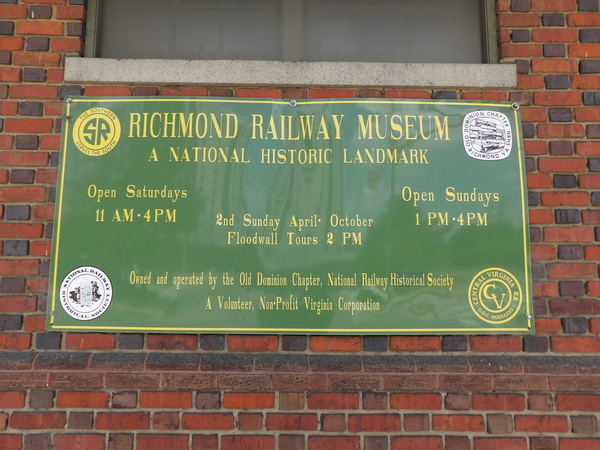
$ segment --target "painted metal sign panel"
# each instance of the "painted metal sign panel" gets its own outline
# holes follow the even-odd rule
[[[47,327],[52,330],[220,333],[392,334],[533,333],[525,173],[518,107],[498,102],[355,99],[283,101],[278,99],[153,98],[73,98],[66,101],[57,196]]]

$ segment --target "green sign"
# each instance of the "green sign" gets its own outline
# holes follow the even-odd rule
[[[406,334],[531,333],[533,329],[525,177],[518,108],[508,103],[490,102],[360,99],[282,101],[278,99],[154,98],[75,98],[66,100],[50,282],[48,329],[55,330],[203,333]]]

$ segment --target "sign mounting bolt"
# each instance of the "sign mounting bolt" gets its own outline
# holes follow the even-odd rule
[[[514,110],[518,110],[520,108],[520,104],[516,102],[512,104],[512,109]]]
[[[525,317],[527,320],[530,320],[534,317],[530,314],[526,314]]]
[[[289,103],[292,108],[296,107],[297,105],[297,101],[295,100],[290,100],[290,102]]]

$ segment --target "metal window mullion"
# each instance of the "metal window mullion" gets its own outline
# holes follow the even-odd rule
[[[282,0],[282,27],[281,31],[282,47],[282,60],[287,61],[298,61],[302,60],[303,48],[303,0]]]
[[[98,56],[100,37],[100,6],[101,0],[88,0],[87,5],[87,17],[84,54],[85,57],[96,57]]]
[[[484,58],[484,62],[490,64],[498,63],[497,31],[496,18],[496,5],[495,7],[496,0],[482,0],[482,31]]]

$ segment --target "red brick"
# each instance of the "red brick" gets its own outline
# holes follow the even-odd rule
[[[359,432],[397,432],[401,431],[401,419],[399,414],[366,414],[362,415],[349,415],[349,431],[354,433]]]
[[[2,333],[0,336],[0,349],[15,350],[26,350],[31,347],[32,337],[31,333]]]
[[[264,421],[263,414],[245,413],[238,413],[238,430],[262,430],[264,427]]]
[[[591,27],[600,26],[600,13],[582,12],[584,13],[579,13],[571,14],[567,15],[567,25],[574,27]]]
[[[361,349],[361,342],[360,337],[354,336],[314,336],[310,338],[312,352],[313,351],[320,352],[336,351],[351,352],[359,352]]]
[[[537,57],[542,56],[542,48],[541,44],[511,44],[505,43],[500,45],[500,53],[502,58]]]
[[[13,65],[18,66],[28,66],[51,67],[59,67],[61,63],[61,55],[57,53],[29,52],[16,52],[13,56]],[[58,97],[47,97],[54,99]],[[31,99],[36,97],[27,97]]]
[[[557,297],[559,294],[558,287],[558,283],[553,281],[547,282],[534,282],[533,287],[533,292],[535,297]]]
[[[5,131],[9,132],[24,133],[46,133],[52,131],[53,123],[53,119],[5,119]]]
[[[568,395],[558,394],[556,397],[557,411],[585,411],[600,412],[600,395]]]
[[[179,87],[165,87],[160,90],[160,95],[167,96],[207,96],[208,92],[206,88],[201,88]]]
[[[585,192],[562,192],[550,191],[548,192],[542,192],[540,198],[543,206],[587,206],[589,203],[589,193]]]
[[[574,89],[578,89],[591,90],[596,89],[596,90],[600,88],[600,76],[583,75],[585,76],[573,76],[571,83],[571,87]]]
[[[581,213],[582,220],[584,224],[590,224],[594,225],[596,224],[600,224],[600,211],[598,210],[582,210]]]
[[[588,282],[586,288],[586,292],[590,295],[596,296],[600,296],[600,282],[593,281],[589,281],[591,282]]]
[[[574,108],[575,120],[581,122],[589,122],[600,121],[600,107],[581,107],[579,108]],[[586,146],[590,146],[598,148],[598,143],[577,143],[577,144]]]
[[[513,336],[473,336],[471,339],[471,350],[474,352],[517,352],[521,350],[521,341],[519,337]]]
[[[587,243],[594,240],[594,230],[588,227],[557,227],[555,228],[545,228],[543,232],[544,234],[544,241],[549,242],[580,242]]]
[[[433,430],[440,431],[485,431],[485,426],[483,416],[479,415],[433,415]]]
[[[54,205],[34,205],[32,208],[32,218],[35,220],[52,220],[54,217]]]
[[[589,326],[590,332],[596,334],[600,334],[600,319],[590,319],[589,322]]]
[[[552,279],[593,279],[598,277],[598,268],[596,264],[592,263],[555,263],[547,265],[548,277]]]
[[[527,186],[531,189],[547,189],[552,188],[552,176],[548,174],[544,174],[528,173],[526,177],[527,177]]]
[[[12,51],[19,50],[23,50],[23,45],[26,40],[21,37],[8,37],[4,36],[0,38],[0,49],[5,50]]]
[[[310,436],[308,440],[308,450],[345,450],[360,449],[360,436]]]
[[[149,334],[147,337],[147,349],[170,350],[197,350],[197,336],[193,335],[181,335],[177,334],[173,335],[157,334]]]
[[[557,337],[550,337],[551,346],[554,352],[579,353],[600,353],[600,336],[586,337]]]
[[[584,258],[587,260],[600,260],[600,246],[598,245],[590,245],[588,246],[584,246]]]
[[[270,98],[281,99],[283,95],[283,91],[280,89],[271,89],[249,88],[236,89],[235,97],[261,98]]]
[[[583,189],[590,189],[599,188],[600,186],[600,175],[583,174],[579,176],[579,187]]]
[[[233,429],[235,423],[233,414],[229,413],[184,413],[182,417],[182,429],[209,430],[228,430]]]
[[[76,37],[71,38],[56,38],[51,41],[51,51],[60,53],[63,52],[82,52],[84,48],[84,42],[82,38]]]
[[[9,87],[9,98],[28,99],[58,99],[58,88],[55,86],[33,85],[14,85]]]
[[[27,7],[23,5],[17,5],[8,4],[4,5],[0,5],[0,19],[25,19],[27,16]]]
[[[104,413],[98,412],[96,416],[95,428],[99,430],[140,430],[149,429],[150,418],[148,413]]]
[[[596,58],[600,57],[600,43],[581,43],[577,44],[568,44],[568,53],[570,57],[581,58]]]
[[[347,430],[346,423],[346,418],[344,414],[321,414],[321,431],[338,431],[342,432]]]
[[[110,350],[115,348],[115,335],[111,334],[89,333],[67,333],[65,343],[67,349],[87,350],[92,349],[101,349]]]
[[[56,429],[63,429],[66,424],[66,412],[37,412],[33,413],[15,412],[11,414],[9,425],[13,428],[18,429],[45,430]]]
[[[541,24],[540,17],[538,14],[528,13],[518,13],[514,14],[502,14],[498,16],[498,23],[500,27],[539,27]]]
[[[270,336],[260,336],[238,335],[230,335],[227,337],[228,341],[228,347],[230,351],[253,352],[277,351],[278,347],[278,337],[274,335]]]
[[[32,277],[27,280],[26,284],[26,288],[32,293],[46,293],[48,290],[48,278],[44,277],[36,278]]]
[[[0,164],[7,166],[34,166],[36,167],[48,165],[48,153],[44,152],[35,152],[13,151],[0,152]],[[35,187],[29,187],[29,189],[37,189],[40,193],[43,188]],[[30,191],[27,195],[31,195]],[[36,201],[43,201],[41,200],[33,200]],[[44,197],[45,195],[45,189],[44,191]],[[31,191],[34,192],[38,191]]]
[[[570,43],[578,41],[578,30],[571,28],[539,28],[533,30],[531,34],[532,41],[536,42],[553,43],[557,42],[560,43]]]
[[[50,83],[63,83],[64,81],[64,69],[58,68],[48,68],[46,74],[47,82]]]
[[[23,408],[25,405],[25,393],[17,391],[0,391],[0,409],[10,409]]]
[[[590,450],[600,450],[600,441],[596,438],[587,438],[589,439],[581,438],[560,438],[560,450],[583,450],[581,449]]]
[[[428,394],[424,393],[420,394],[414,394],[409,393],[405,394],[391,394],[390,403],[392,408],[403,410],[436,410],[441,409],[442,403],[442,397],[438,394]]]
[[[529,210],[529,224],[550,224],[554,223],[554,211],[550,209],[546,209],[542,210]]]
[[[165,408],[188,409],[192,407],[192,392],[152,392],[142,391],[139,395],[140,408]]]
[[[45,331],[46,316],[42,314],[35,315],[27,315],[24,320],[23,329],[27,331]]]
[[[81,6],[58,6],[56,9],[56,19],[69,19],[74,20],[81,19],[85,19],[86,13],[85,7]]]
[[[137,438],[136,450],[172,450],[187,449],[189,437],[188,435],[172,434],[163,434],[165,435],[156,434],[146,435],[138,433]]]
[[[16,34],[21,35],[46,35],[61,36],[63,33],[63,22],[43,21],[17,21],[15,29]]]
[[[441,339],[436,336],[392,336],[390,339],[390,350],[400,352],[409,351],[417,351],[419,352],[424,351],[435,352],[441,350]]]
[[[391,437],[391,450],[443,450],[442,438],[433,436],[432,437],[414,436],[403,436],[399,437]]]
[[[56,406],[59,408],[108,408],[110,398],[110,394],[102,392],[81,392],[59,391],[56,395]]]
[[[308,409],[324,409],[328,410],[333,409],[359,409],[359,393],[308,393]]]
[[[18,114],[18,110],[19,102],[13,101],[3,101],[1,102],[0,103],[0,114],[7,116],[15,116]],[[17,69],[15,70],[19,70],[21,69]]]
[[[9,276],[28,275],[37,274],[39,270],[39,260],[28,260],[22,259],[18,260],[12,259],[10,260],[0,260],[0,276]]]
[[[0,68],[0,82],[17,82],[17,83],[21,81],[21,69],[15,68]],[[2,44],[0,41],[0,45]]]
[[[6,434],[4,435],[0,435],[0,447],[4,450],[22,450],[21,442],[23,436],[14,434]],[[0,414],[0,420],[4,415],[5,414]]]
[[[548,153],[548,141],[534,141],[528,140],[523,143],[525,152],[527,155],[544,154]]]
[[[507,411],[521,411],[525,409],[525,396],[518,394],[473,394],[472,402],[473,402],[473,410]]]
[[[515,418],[515,431],[533,432],[540,433],[561,433],[569,431],[569,425],[567,417],[563,416],[523,416],[517,415]]]
[[[576,74],[578,71],[578,66],[577,61],[568,59],[535,59],[531,61],[532,73],[558,73],[556,74],[571,73]],[[550,30],[555,32],[555,29]]]
[[[555,92],[534,92],[533,101],[535,105],[550,106],[581,106],[582,102],[582,93],[575,91],[557,91]]]
[[[274,393],[236,393],[226,392],[223,396],[223,407],[229,409],[264,409],[273,408],[275,405],[275,397]]]
[[[543,122],[547,121],[548,117],[548,113],[546,108],[540,107],[529,107],[521,109],[521,116],[522,122],[526,123],[535,122]],[[543,89],[543,77],[519,76],[519,80],[522,78],[541,78],[542,87]],[[525,88],[520,86],[521,90]]]
[[[318,421],[316,412],[315,414],[279,413],[273,413],[271,414],[267,414],[266,421],[266,429],[270,431],[277,430],[290,430],[294,431],[305,430],[317,430]]]
[[[502,438],[474,438],[474,450],[528,450],[527,442],[527,438]]]
[[[56,183],[58,171],[54,169],[39,169],[36,171],[36,175],[35,179],[36,183],[45,184],[54,184]]]
[[[585,136],[585,131],[583,125],[577,124],[541,124],[537,126],[537,138],[580,138]]]
[[[237,435],[235,436],[222,436],[221,441],[221,450],[275,450],[275,440],[274,436],[242,435]]]
[[[531,0],[531,7],[532,11],[575,11],[577,10],[577,5],[576,0]]]
[[[419,99],[431,99],[432,95],[430,91],[412,90],[401,90],[389,89],[385,91],[385,98],[396,98]]]
[[[353,89],[339,89],[317,88],[312,88],[309,92],[309,98],[313,99],[330,98],[356,98],[356,91]]]
[[[46,195],[46,189],[42,187],[36,187],[24,186],[22,187],[8,187],[0,188],[0,201],[5,202],[41,202],[45,201]]]
[[[84,92],[86,96],[131,96],[132,92],[130,87],[122,86],[86,86]]]
[[[41,224],[28,224],[6,223],[0,223],[0,238],[37,238],[42,237],[43,227]]]
[[[536,333],[541,334],[555,334],[560,332],[561,326],[560,319],[556,318],[536,318],[535,323]]]
[[[60,148],[60,136],[44,135],[40,137],[40,144],[39,146],[40,150],[59,150]]]

